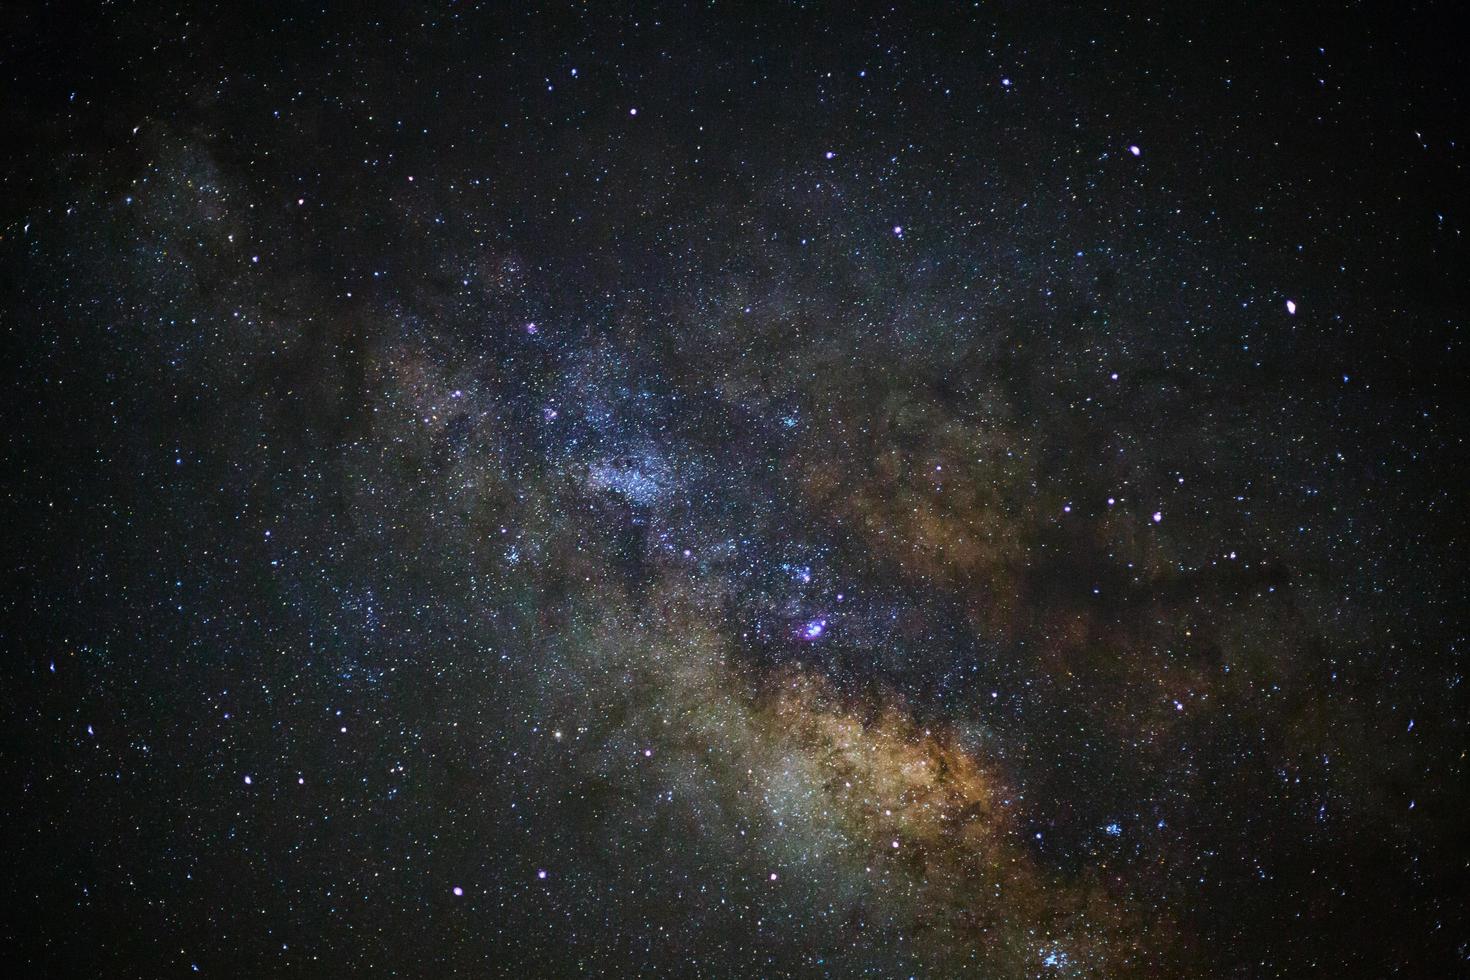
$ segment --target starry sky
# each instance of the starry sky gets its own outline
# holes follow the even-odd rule
[[[1429,4],[492,4],[57,4],[23,0],[0,8],[0,336],[4,343],[0,720],[5,858],[0,945],[16,976],[1445,977],[1470,974],[1466,655],[1465,60],[1446,9]]]

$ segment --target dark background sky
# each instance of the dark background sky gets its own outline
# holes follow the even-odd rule
[[[701,7],[18,4],[0,10],[0,332],[4,345],[3,823],[7,855],[3,955],[25,973],[117,975],[1453,976],[1470,969],[1465,776],[1464,58],[1448,5],[710,4]]]

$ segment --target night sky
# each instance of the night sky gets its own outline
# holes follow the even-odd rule
[[[674,4],[90,5],[0,5],[0,334],[3,383],[0,962],[12,976],[986,977],[1449,977],[1470,975],[1467,593],[1465,56],[1448,4]]]

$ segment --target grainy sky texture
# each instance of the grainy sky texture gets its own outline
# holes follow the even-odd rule
[[[15,2],[0,8],[0,337],[4,341],[0,749],[5,785],[1,954],[13,976],[923,977],[944,978],[1454,977],[1470,971],[1466,760],[1465,59],[1449,10],[1426,4],[203,4]]]

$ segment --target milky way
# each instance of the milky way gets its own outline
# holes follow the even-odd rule
[[[6,159],[0,220],[6,346],[4,764],[8,779],[5,959],[27,975],[1100,977],[1453,976],[1470,969],[1464,662],[1463,172],[1462,57],[1432,14],[992,7],[525,9],[520,5],[166,12],[151,5],[80,13],[24,3],[3,15]]]

